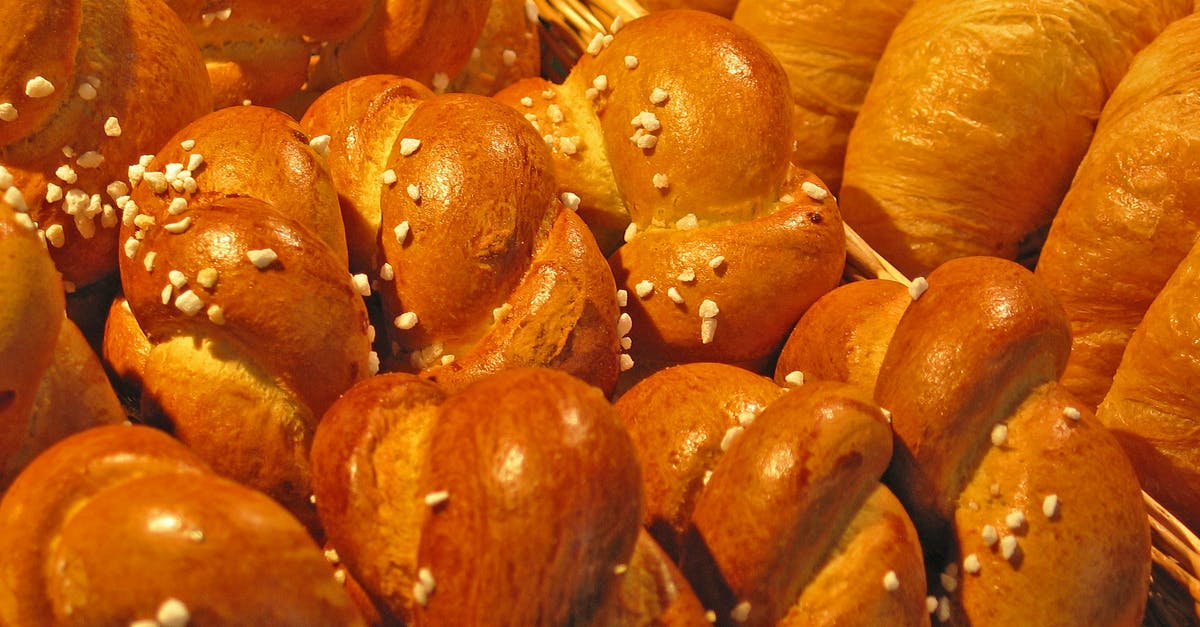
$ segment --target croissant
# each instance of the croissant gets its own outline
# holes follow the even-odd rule
[[[16,211],[0,199],[0,370],[0,495],[31,459],[58,440],[92,426],[123,422],[126,417],[99,361],[79,330],[64,314],[65,299],[61,280],[42,242],[38,239],[32,219],[28,213]],[[6,179],[4,167],[0,167],[0,179]]]
[[[355,625],[364,624],[306,529],[270,498],[212,473],[188,448],[158,430],[140,426],[103,426],[78,433],[54,445],[27,467],[0,500],[0,548],[6,557],[0,564],[0,622],[9,625],[129,625],[148,620],[161,625],[186,624]]]
[[[907,276],[921,276],[948,259],[976,254],[1016,258],[1023,240],[1050,223],[1090,142],[1099,112],[1136,53],[1171,22],[1193,11],[1188,0],[1069,0],[931,0],[916,3],[896,27],[882,57],[848,140],[840,202],[846,221]]]
[[[1144,489],[1191,529],[1200,527],[1200,400],[1196,395],[1197,366],[1190,348],[1200,332],[1196,320],[1198,285],[1200,281],[1200,254],[1194,246],[1151,304],[1130,339],[1110,389],[1096,412],[1097,417],[1113,432],[1133,461]]]
[[[1172,24],[1137,57],[1105,106],[1093,141],[1054,220],[1035,270],[1062,302],[1072,323],[1073,345],[1063,383],[1091,407],[1097,406],[1107,392],[1128,340],[1153,299],[1188,252],[1200,231],[1200,213],[1196,210],[1200,187],[1191,173],[1200,161],[1200,105],[1195,101],[1200,90],[1200,18],[1193,16]]]
[[[408,624],[463,625],[477,624],[526,625],[586,624],[615,596],[619,578],[628,573],[641,519],[640,471],[633,444],[612,407],[597,389],[556,370],[517,368],[484,377],[452,395],[430,381],[409,374],[388,373],[358,384],[336,402],[321,422],[312,449],[317,510],[339,558],[374,599]]]
[[[758,375],[724,364],[692,363],[661,370],[633,386],[616,403],[643,460],[647,527],[676,559],[705,604],[726,624],[769,625],[928,624],[922,554],[915,529],[895,496],[879,482],[891,456],[892,438],[883,414],[861,389],[840,383],[812,382],[789,391]]]
[[[550,145],[560,190],[574,204],[606,252],[619,289],[626,291],[630,325],[626,366],[648,373],[665,364],[689,361],[754,362],[764,360],[778,345],[806,307],[840,280],[845,254],[843,230],[834,198],[815,176],[789,165],[791,108],[786,75],[771,53],[744,30],[723,18],[698,11],[663,11],[634,20],[612,35],[598,35],[562,85],[535,78],[513,84],[495,96],[523,114]],[[696,49],[715,50],[716,60],[695,53]]]
[[[875,402],[890,411],[896,438],[894,457],[884,477],[911,515],[922,540],[937,619],[958,624],[1138,625],[1144,612],[1150,569],[1150,536],[1138,482],[1131,463],[1112,434],[1059,383],[1070,347],[1070,330],[1062,307],[1032,273],[1014,262],[986,256],[950,260],[907,290],[885,281],[866,282],[847,297],[838,288],[807,313],[788,343],[814,347],[822,356],[797,362],[780,358],[775,378],[835,378],[843,371],[872,382]],[[862,315],[864,330],[858,337],[876,337],[887,344],[881,357],[856,355],[844,333],[834,333],[827,348],[822,330],[845,328],[837,303],[853,307],[869,300],[884,303],[875,314]],[[895,313],[903,298],[910,301],[898,317]],[[886,331],[888,319],[896,322],[890,333]]]
[[[146,420],[169,429],[220,474],[239,480],[276,498],[305,523],[316,525],[311,506],[307,452],[317,420],[342,392],[373,373],[369,321],[358,283],[347,270],[348,256],[334,188],[323,159],[294,121],[274,109],[250,106],[218,110],[181,129],[148,163],[131,200],[124,207],[120,272],[131,315],[140,331],[106,337],[106,354],[115,355],[124,345],[134,357],[124,361],[142,382],[141,409]]]
[[[792,162],[811,171],[833,190],[841,188],[843,166],[848,137],[891,33],[914,1],[842,0],[740,0],[732,17],[734,22],[750,31],[777,56],[788,74],[794,106],[792,127],[793,147]],[[836,27],[831,27],[831,16],[836,16]]]
[[[86,4],[77,0],[49,0],[33,2],[0,2],[0,21],[7,33],[0,47],[0,163],[13,178],[5,186],[5,199],[17,209],[26,210],[49,246],[50,253],[69,288],[85,286],[115,273],[118,245],[119,200],[129,194],[128,168],[150,147],[158,147],[177,129],[212,109],[210,87],[198,49],[177,17],[158,0],[103,0]]]

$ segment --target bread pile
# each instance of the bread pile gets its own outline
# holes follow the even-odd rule
[[[1141,624],[1146,612],[1153,563],[1143,487],[1193,527],[1200,525],[1200,461],[1195,458],[1195,294],[1200,265],[1189,211],[1199,20],[1182,0],[1034,2],[659,2],[594,29],[561,84],[541,78],[538,2],[523,0],[370,0],[336,3],[56,0],[33,5],[0,1],[0,19],[19,35],[0,44],[0,552],[0,624],[609,625]],[[913,279],[846,280],[860,248],[854,228]],[[1011,260],[1050,228],[1036,272]]]

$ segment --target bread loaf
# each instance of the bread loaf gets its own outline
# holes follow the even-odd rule
[[[1192,12],[1188,0],[1146,0],[1133,3],[1108,0],[1037,1],[1013,0],[929,0],[916,3],[897,26],[882,56],[848,142],[840,201],[847,222],[906,275],[923,275],[950,258],[985,254],[1015,259],[1024,238],[1049,225],[1086,150],[1102,107],[1129,65],[1130,59],[1170,22]]]
[[[1200,230],[1200,185],[1190,173],[1200,161],[1200,102],[1200,19],[1193,16],[1174,23],[1136,58],[1105,107],[1093,141],[1056,216],[1037,265],[1037,273],[1062,301],[1072,324],[1073,344],[1063,383],[1093,408],[1104,398],[1131,334],[1150,304],[1187,253]]]

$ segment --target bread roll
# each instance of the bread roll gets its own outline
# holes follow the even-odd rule
[[[1149,528],[1136,475],[1120,444],[1059,382],[1070,347],[1070,332],[1062,307],[1032,274],[1015,263],[986,256],[948,261],[928,276],[926,292],[918,287],[890,337],[870,330],[859,337],[876,335],[889,342],[873,382],[875,401],[892,413],[897,448],[885,478],[913,517],[924,547],[938,618],[964,624],[1138,625],[1144,612],[1149,576]],[[840,324],[832,318],[846,314],[831,307],[812,308],[828,321],[804,320],[801,327],[818,332]],[[826,369],[869,375],[870,361],[843,350],[846,363]],[[820,334],[794,334],[788,342],[815,345],[825,340]]]
[[[1187,253],[1200,230],[1200,185],[1191,174],[1200,159],[1200,19],[1194,16],[1175,22],[1137,57],[1105,107],[1093,141],[1056,216],[1038,262],[1037,273],[1063,303],[1071,321],[1073,345],[1063,383],[1092,408],[1105,397],[1128,340],[1150,304]]]
[[[129,193],[128,167],[143,153],[155,150],[178,128],[212,109],[210,87],[198,49],[179,20],[162,2],[143,0],[49,0],[35,3],[7,2],[0,4],[0,22],[7,32],[0,49],[0,163],[14,179],[0,184],[9,203],[19,208],[27,207],[32,220],[45,235],[52,256],[65,281],[81,288],[115,272],[121,199]]]
[[[372,595],[406,623],[449,625],[454,624],[554,625],[587,623],[618,588],[616,566],[630,564],[641,519],[640,472],[633,446],[613,410],[599,391],[565,374],[549,369],[512,369],[484,378],[449,396],[434,383],[403,373],[380,375],[355,387],[334,405],[320,425],[312,453],[318,512],[342,561]]]
[[[1172,21],[1192,12],[1188,0],[1140,0],[1134,3],[1109,0],[925,0],[916,3],[897,26],[880,61],[848,143],[840,200],[847,223],[908,276],[923,275],[950,258],[975,255],[1016,258],[1022,240],[1050,223],[1087,148],[1100,111],[1136,53]]]
[[[468,63],[451,82],[448,91],[491,95],[517,80],[539,76],[542,63],[539,34],[541,30],[536,3],[531,0],[492,0],[483,30],[471,53]]]
[[[131,624],[142,619],[164,624],[363,625],[351,602],[334,580],[332,570],[302,526],[282,508],[263,495],[215,475],[187,448],[158,430],[134,426],[110,426],[91,429],[61,441],[36,459],[18,478],[0,502],[0,546],[6,557],[0,565],[0,623],[15,625],[70,625]]]

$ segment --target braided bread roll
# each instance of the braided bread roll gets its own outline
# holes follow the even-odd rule
[[[750,31],[777,56],[788,74],[794,106],[793,111],[792,135],[794,140],[792,162],[813,172],[833,190],[840,189],[848,136],[873,78],[876,67],[893,30],[915,0],[741,0],[733,17],[734,22]],[[830,27],[834,15],[838,26]]]
[[[122,422],[126,417],[98,359],[75,324],[65,318],[62,282],[43,244],[39,241],[32,220],[27,213],[15,211],[0,199],[0,365],[0,461],[0,494],[4,491],[22,468],[40,452],[62,438],[92,426]]]
[[[548,150],[526,122],[508,108],[486,97],[462,94],[433,97],[407,78],[376,76],[352,80],[325,93],[303,118],[309,131],[331,134],[330,155],[335,180],[340,182],[345,214],[353,216],[355,258],[375,269],[394,360],[385,362],[388,368],[421,373],[453,389],[508,366],[553,367],[580,377],[607,392],[615,388],[618,372],[617,297],[612,275],[584,222],[559,201]]]
[[[1143,488],[1192,530],[1200,527],[1200,407],[1194,383],[1198,368],[1190,349],[1200,333],[1195,316],[1200,270],[1200,249],[1194,246],[1151,305],[1130,339],[1112,385],[1095,415],[1113,432],[1131,458],[1141,480]]]
[[[821,359],[809,360],[805,377],[825,378],[847,370],[873,380],[875,401],[892,412],[897,447],[886,479],[915,521],[934,580],[929,586],[938,600],[936,616],[956,624],[1139,625],[1149,584],[1149,531],[1136,474],[1116,439],[1059,382],[1070,347],[1070,332],[1062,307],[1032,274],[1014,262],[976,256],[947,262],[929,275],[924,293],[918,281],[892,333],[878,334],[888,344],[882,361],[858,360],[836,340]],[[840,317],[840,309],[817,305],[805,317],[804,327],[814,332],[841,324],[808,320],[810,316]],[[894,303],[898,292],[879,280],[842,303],[862,302],[863,293],[877,289],[874,299]],[[818,346],[825,338],[809,333],[793,335],[788,342]],[[781,360],[779,373],[799,365]],[[836,363],[841,349],[846,363]],[[893,312],[879,318],[895,319]]]
[[[1135,54],[1172,21],[1192,12],[1190,0],[1037,0],[921,0],[905,15],[889,40],[848,141],[840,202],[846,219],[872,246],[909,276],[923,275],[950,258],[973,255],[1016,257],[1023,238],[1048,227],[1087,148],[1101,109]]]
[[[463,625],[470,624],[549,625],[586,624],[617,588],[616,566],[629,563],[638,535],[641,505],[639,468],[633,446],[613,410],[598,390],[556,370],[512,369],[484,378],[451,395],[429,380],[394,372],[360,383],[334,404],[320,425],[312,452],[318,513],[341,560],[377,601],[408,624]]]
[[[0,565],[0,623],[15,625],[75,625],[128,624],[147,619],[163,624],[363,625],[361,620],[307,531],[281,507],[261,494],[213,474],[188,448],[157,430],[134,426],[107,426],[88,430],[63,440],[42,454],[19,476],[0,503],[0,547],[6,557]]]
[[[492,0],[483,30],[471,53],[468,63],[451,82],[448,91],[492,95],[512,83],[524,78],[539,76],[542,64],[539,33],[540,29],[537,5],[531,0]]]
[[[789,165],[791,108],[786,75],[771,53],[745,31],[723,18],[697,11],[665,11],[634,20],[612,36],[598,36],[561,86],[542,80],[521,81],[496,96],[523,113],[551,148],[560,188],[578,209],[606,252],[619,288],[627,291],[633,366],[688,361],[750,362],[764,358],[777,347],[804,309],[840,279],[845,252],[843,231],[835,200],[817,178]],[[713,60],[693,53],[701,47],[719,55]]]
[[[219,108],[243,104],[247,101],[264,106],[274,105],[285,96],[299,89],[306,80],[313,50],[322,42],[342,40],[361,28],[372,8],[370,0],[341,0],[334,2],[255,0],[227,0],[220,2],[205,0],[164,0],[186,25],[202,52],[213,89],[214,105]]]
[[[615,403],[633,436],[644,465],[647,527],[677,559],[703,600],[725,624],[777,625],[928,624],[922,557],[915,529],[894,495],[879,483],[891,456],[892,436],[882,413],[859,389],[841,383],[810,383],[789,391],[756,374],[723,364],[695,363],[664,369],[637,383]]]
[[[83,287],[115,272],[118,240],[119,199],[130,193],[127,169],[144,152],[161,144],[177,129],[212,109],[210,87],[199,52],[177,17],[160,2],[145,0],[104,0],[85,4],[78,0],[49,0],[31,3],[7,2],[0,5],[0,22],[8,33],[0,45],[0,163],[13,178],[3,185],[6,200],[17,209],[26,209],[49,245],[51,255],[67,283]]]
[[[1172,24],[1136,58],[1104,108],[1094,139],[1057,214],[1038,262],[1037,273],[1062,301],[1071,321],[1074,342],[1063,383],[1091,407],[1098,405],[1109,388],[1126,345],[1147,308],[1190,249],[1200,230],[1200,186],[1191,173],[1200,161],[1200,18],[1193,16]]]
[[[131,312],[150,345],[143,373],[142,410],[150,421],[161,422],[220,473],[268,493],[307,523],[316,524],[311,506],[307,450],[318,419],[342,392],[374,372],[370,351],[370,325],[358,287],[347,270],[347,256],[336,197],[326,166],[297,124],[282,113],[261,107],[238,107],[215,112],[180,130],[154,158],[126,209],[121,274]]]
[[[485,25],[492,0],[370,0],[367,19],[350,35],[338,41],[331,41],[321,48],[319,59],[310,71],[309,87],[318,90],[326,89],[352,78],[374,74],[397,74],[410,77],[442,93],[451,81],[466,65]]]

